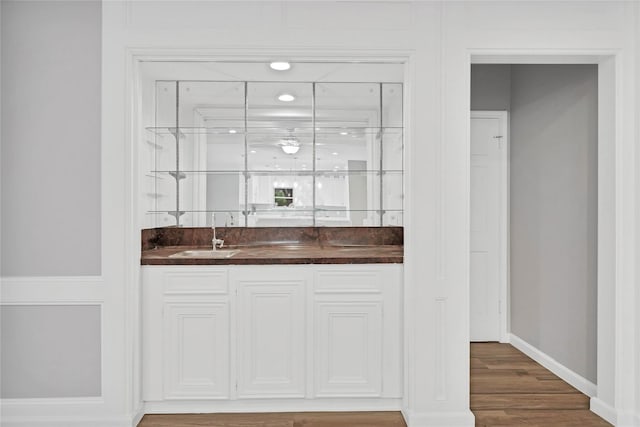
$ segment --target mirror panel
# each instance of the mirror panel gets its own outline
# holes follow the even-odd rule
[[[402,226],[403,183],[402,83],[319,82],[155,81],[155,126],[147,128],[145,135],[148,158],[143,161],[147,169],[142,185],[149,201],[146,218],[156,226],[210,226],[214,219],[217,226],[263,227],[268,226]]]
[[[400,83],[382,83],[382,126],[386,128],[403,128],[403,85]]]
[[[399,128],[384,128],[382,132],[382,170],[391,171],[396,171],[400,172],[404,170],[403,161],[404,146],[403,141],[403,129]]]

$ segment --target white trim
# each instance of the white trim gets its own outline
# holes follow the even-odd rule
[[[509,221],[509,158],[510,146],[509,123],[509,115],[507,111],[476,110],[471,110],[470,118],[490,118],[500,120],[502,137],[501,142],[503,144],[500,153],[500,164],[499,209],[500,213],[499,224],[499,252],[498,256],[500,265],[499,278],[499,300],[500,312],[499,341],[506,344],[509,340],[509,317],[510,309],[509,298],[510,288],[508,270],[509,272],[509,244],[510,240]]]
[[[128,192],[125,207],[125,215],[127,226],[127,252],[125,270],[131,283],[127,284],[127,297],[130,303],[127,304],[125,316],[129,324],[134,324],[139,329],[132,335],[141,336],[139,327],[141,312],[139,305],[139,298],[141,286],[139,272],[139,261],[140,239],[139,202],[133,195],[137,194],[139,171],[137,136],[136,129],[140,129],[139,100],[137,90],[141,76],[140,67],[143,62],[152,60],[173,61],[233,61],[262,58],[285,57],[294,62],[307,60],[320,61],[334,61],[355,60],[405,64],[405,87],[403,103],[403,111],[409,111],[411,97],[409,93],[408,67],[414,50],[392,49],[388,50],[342,49],[273,49],[240,47],[231,54],[229,49],[176,49],[151,47],[125,47],[126,70],[125,83],[126,89],[125,130],[126,164],[128,168],[124,176],[126,188]],[[400,410],[403,399],[339,399],[291,400],[278,403],[280,399],[267,399],[253,403],[249,400],[222,402],[216,402],[215,407],[228,412],[316,411],[334,411],[338,410],[353,411]],[[213,406],[210,402],[168,402],[145,402],[143,412],[166,411],[166,413],[185,412],[209,412]],[[133,390],[140,390],[141,384],[140,376],[136,373],[133,377]],[[136,343],[133,347],[133,360],[141,354],[139,347]],[[407,127],[405,139],[405,147],[410,146],[410,131]],[[411,229],[406,214],[404,223],[405,235]],[[407,165],[405,169],[405,177],[411,174],[411,167]],[[405,200],[410,198],[409,191],[405,190]],[[404,114],[405,126],[408,121],[408,114]],[[412,376],[405,372],[405,378]],[[405,212],[409,209],[405,203]],[[138,302],[138,306],[134,306],[133,302]],[[139,396],[132,396],[134,401]],[[405,149],[405,157],[409,150]],[[129,248],[137,248],[136,252]]]
[[[0,303],[5,304],[67,304],[100,303],[104,302],[103,278],[99,276],[49,276],[45,277],[0,277]]]
[[[563,365],[542,351],[538,349],[512,333],[510,335],[510,343],[516,348],[528,356],[583,393],[590,397],[594,397],[597,393],[597,389],[596,385]]]
[[[94,427],[134,427],[138,424],[133,420],[126,417],[84,417],[62,416],[42,416],[20,417],[2,417],[2,426],[7,427],[85,427],[89,426]]]
[[[132,425],[133,427],[137,427],[137,426],[141,421],[145,414],[144,405],[143,403],[138,409],[133,418]]]
[[[473,49],[472,64],[597,64],[604,58],[611,55],[611,50],[596,49],[592,50],[586,49],[579,50],[557,49],[531,49],[527,50],[515,49]],[[509,51],[514,52],[510,54]]]
[[[345,411],[353,412],[362,411],[400,411],[402,404],[402,399],[389,398],[385,399],[375,398],[346,398],[324,399],[279,399],[250,399],[219,401],[204,400],[182,401],[145,401],[144,413],[149,414],[195,413],[243,413],[258,412],[262,413],[281,412],[297,412],[324,411],[328,412]]]
[[[1,399],[0,402],[2,415],[1,419],[3,427],[83,427],[87,426],[98,427],[129,427],[136,426],[139,419],[132,417],[116,417],[95,415],[104,412],[104,399],[100,397],[81,397],[77,398],[45,398],[23,399]],[[43,413],[48,415],[38,416],[31,415]]]
[[[598,184],[599,194],[611,195],[610,200],[598,200],[598,379],[597,394],[599,398],[616,408],[619,420],[624,409],[633,407],[634,386],[637,376],[633,356],[635,344],[634,334],[635,318],[634,302],[635,288],[635,248],[630,237],[635,235],[636,189],[633,185],[637,167],[635,160],[635,143],[632,132],[635,110],[630,98],[622,89],[633,86],[633,67],[629,60],[633,56],[627,53],[628,48],[585,49],[466,49],[469,55],[465,70],[470,68],[470,63],[587,63],[598,64],[598,127],[599,149]],[[470,90],[465,92],[468,99]]]
[[[475,416],[471,411],[453,412],[416,412],[403,408],[402,413],[408,426],[413,427],[471,427],[475,426]]]
[[[590,410],[594,413],[613,425],[617,425],[617,413],[615,409],[597,397],[591,397],[590,402]]]
[[[88,405],[100,405],[104,403],[104,400],[100,397],[71,397],[67,398],[20,398],[0,399],[0,404],[2,408],[3,412],[12,407],[16,408],[30,406],[65,405],[63,406],[77,405],[81,406]]]

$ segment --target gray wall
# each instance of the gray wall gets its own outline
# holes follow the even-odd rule
[[[474,64],[471,68],[471,110],[510,110],[511,100],[510,96],[511,88],[511,65],[507,64]]]
[[[99,275],[101,271],[100,204],[101,4],[97,2],[1,1],[1,107],[2,111],[1,152],[1,258],[0,271],[3,276],[38,276]]]
[[[96,275],[101,274],[100,186],[101,4],[97,2],[4,1],[0,2],[1,28],[1,166],[1,244],[0,273],[4,276],[63,276]],[[97,396],[101,395],[101,313],[98,305],[6,305],[0,307],[1,334],[0,393],[1,398],[73,397]]]
[[[597,223],[597,66],[590,65],[513,65],[512,70],[511,122],[511,327],[513,333],[589,380],[596,383]]]
[[[0,364],[2,380],[0,387],[0,398],[36,398],[101,396],[101,320],[101,310],[99,305],[79,306],[35,306],[3,306],[0,314],[2,355]]]
[[[510,157],[511,309],[511,332],[589,380],[596,383],[597,223],[597,66],[591,65],[482,65],[472,66],[472,110],[510,110]]]

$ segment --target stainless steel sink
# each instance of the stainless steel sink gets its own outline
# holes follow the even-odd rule
[[[230,258],[240,251],[234,250],[217,250],[185,250],[169,256],[171,258],[206,258],[223,259]]]

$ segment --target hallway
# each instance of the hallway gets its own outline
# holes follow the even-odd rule
[[[476,418],[476,427],[493,426],[512,426],[523,425],[530,426],[597,427],[611,425],[589,410],[589,397],[583,394],[509,344],[491,343],[471,343],[471,408]]]

